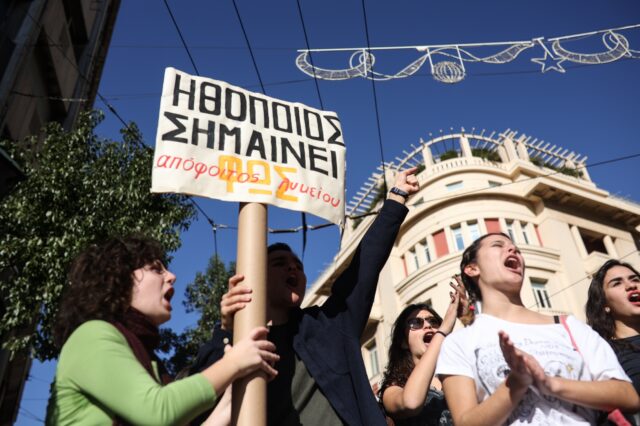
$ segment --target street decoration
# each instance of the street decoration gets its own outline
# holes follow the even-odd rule
[[[628,26],[551,38],[538,37],[531,40],[519,41],[413,46],[341,48],[333,49],[301,49],[296,59],[296,65],[303,72],[311,77],[327,80],[344,80],[359,77],[380,81],[405,78],[415,75],[428,61],[433,78],[437,81],[450,84],[461,82],[467,74],[465,63],[505,64],[516,60],[524,51],[536,49],[543,55],[529,59],[539,65],[541,72],[554,71],[561,73],[566,71],[562,64],[567,62],[586,65],[595,65],[608,63],[623,59],[640,59],[640,50],[631,49],[628,38],[622,33],[640,29],[640,24]],[[372,52],[389,51],[412,50],[419,52],[419,56],[399,71],[392,73],[385,73],[373,68],[377,58]],[[330,69],[315,65],[327,53],[349,53],[348,68]],[[568,45],[576,40],[591,39],[600,43],[597,48],[602,49],[595,53],[583,53],[571,50]],[[496,48],[500,50],[488,55],[482,55],[477,51]]]

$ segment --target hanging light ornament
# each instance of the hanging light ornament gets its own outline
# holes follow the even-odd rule
[[[359,77],[377,80],[386,80],[406,78],[415,74],[428,59],[433,78],[439,82],[451,84],[461,82],[466,76],[465,62],[474,63],[502,64],[514,61],[522,52],[537,47],[542,48],[543,56],[531,58],[531,62],[540,64],[542,73],[552,70],[562,73],[566,71],[561,64],[567,61],[572,63],[594,65],[608,63],[625,58],[640,59],[640,51],[631,49],[628,39],[619,31],[630,31],[640,28],[640,24],[547,39],[540,37],[525,41],[499,42],[443,45],[358,48],[324,49],[300,50],[296,60],[297,67],[303,72],[312,77],[328,80],[343,80]],[[372,51],[381,51],[384,50],[414,50],[425,53],[394,74],[382,73],[374,70],[375,57]],[[350,52],[349,68],[341,69],[330,69],[314,66],[309,61],[309,52],[319,53],[324,52]],[[580,53],[569,50],[561,44],[579,39],[599,36],[606,50],[596,53]],[[495,54],[485,56],[477,56],[471,52],[478,48],[489,48],[493,46],[500,46],[504,48]]]
[[[463,80],[465,76],[465,72],[462,66],[454,62],[450,61],[443,61],[435,64],[432,68],[432,73],[434,79],[441,82],[450,84],[457,83]]]

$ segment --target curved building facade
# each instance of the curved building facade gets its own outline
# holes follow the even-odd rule
[[[389,188],[396,172],[412,166],[418,167],[419,192],[408,201],[409,213],[401,229],[389,259],[380,276],[376,298],[367,327],[361,339],[363,355],[372,386],[375,391],[386,363],[392,325],[399,312],[409,304],[423,302],[431,304],[443,315],[448,304],[451,278],[458,271],[462,251],[476,238],[488,232],[503,232],[511,236],[522,251],[527,266],[521,298],[527,307],[552,314],[570,313],[583,320],[588,287],[593,273],[609,258],[619,258],[640,268],[638,248],[640,205],[611,195],[593,183],[585,166],[586,158],[562,148],[508,130],[500,134],[470,133],[462,131],[422,141],[403,157],[376,170],[349,204],[341,247],[332,264],[308,290],[304,305],[321,304],[330,292],[333,279],[346,265],[362,236],[373,220],[373,214],[381,205],[384,177]]]

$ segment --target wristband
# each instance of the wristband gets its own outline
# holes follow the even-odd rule
[[[397,195],[401,196],[406,199],[409,197],[409,193],[400,189],[396,187],[392,187],[389,191],[390,192]]]
[[[433,334],[441,334],[445,339],[447,336],[447,334],[445,332],[438,330]]]

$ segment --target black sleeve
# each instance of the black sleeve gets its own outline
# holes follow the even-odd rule
[[[190,375],[201,372],[223,357],[224,353],[224,348],[226,343],[232,343],[232,335],[229,331],[223,330],[217,324],[214,328],[212,337],[210,340],[200,347],[195,361],[189,371]]]
[[[636,391],[640,396],[640,350],[630,344],[629,347],[625,347],[621,350],[616,351],[619,362],[627,375],[629,376]]]
[[[194,363],[189,370],[189,376],[201,372],[222,358],[224,354],[224,348],[227,342],[232,344],[232,333],[229,332],[220,328],[218,323],[214,328],[213,334],[211,339],[199,348],[197,357]],[[190,425],[197,426],[201,425],[209,416],[215,407],[202,413],[190,422]],[[218,402],[222,396],[223,395],[218,395]]]
[[[386,200],[377,217],[363,237],[348,267],[336,280],[332,288],[332,293],[321,309],[329,317],[338,318],[338,324],[342,327],[342,331],[356,337],[360,336],[366,324],[373,302],[380,272],[387,260],[401,225],[408,211],[405,206],[392,200]]]

